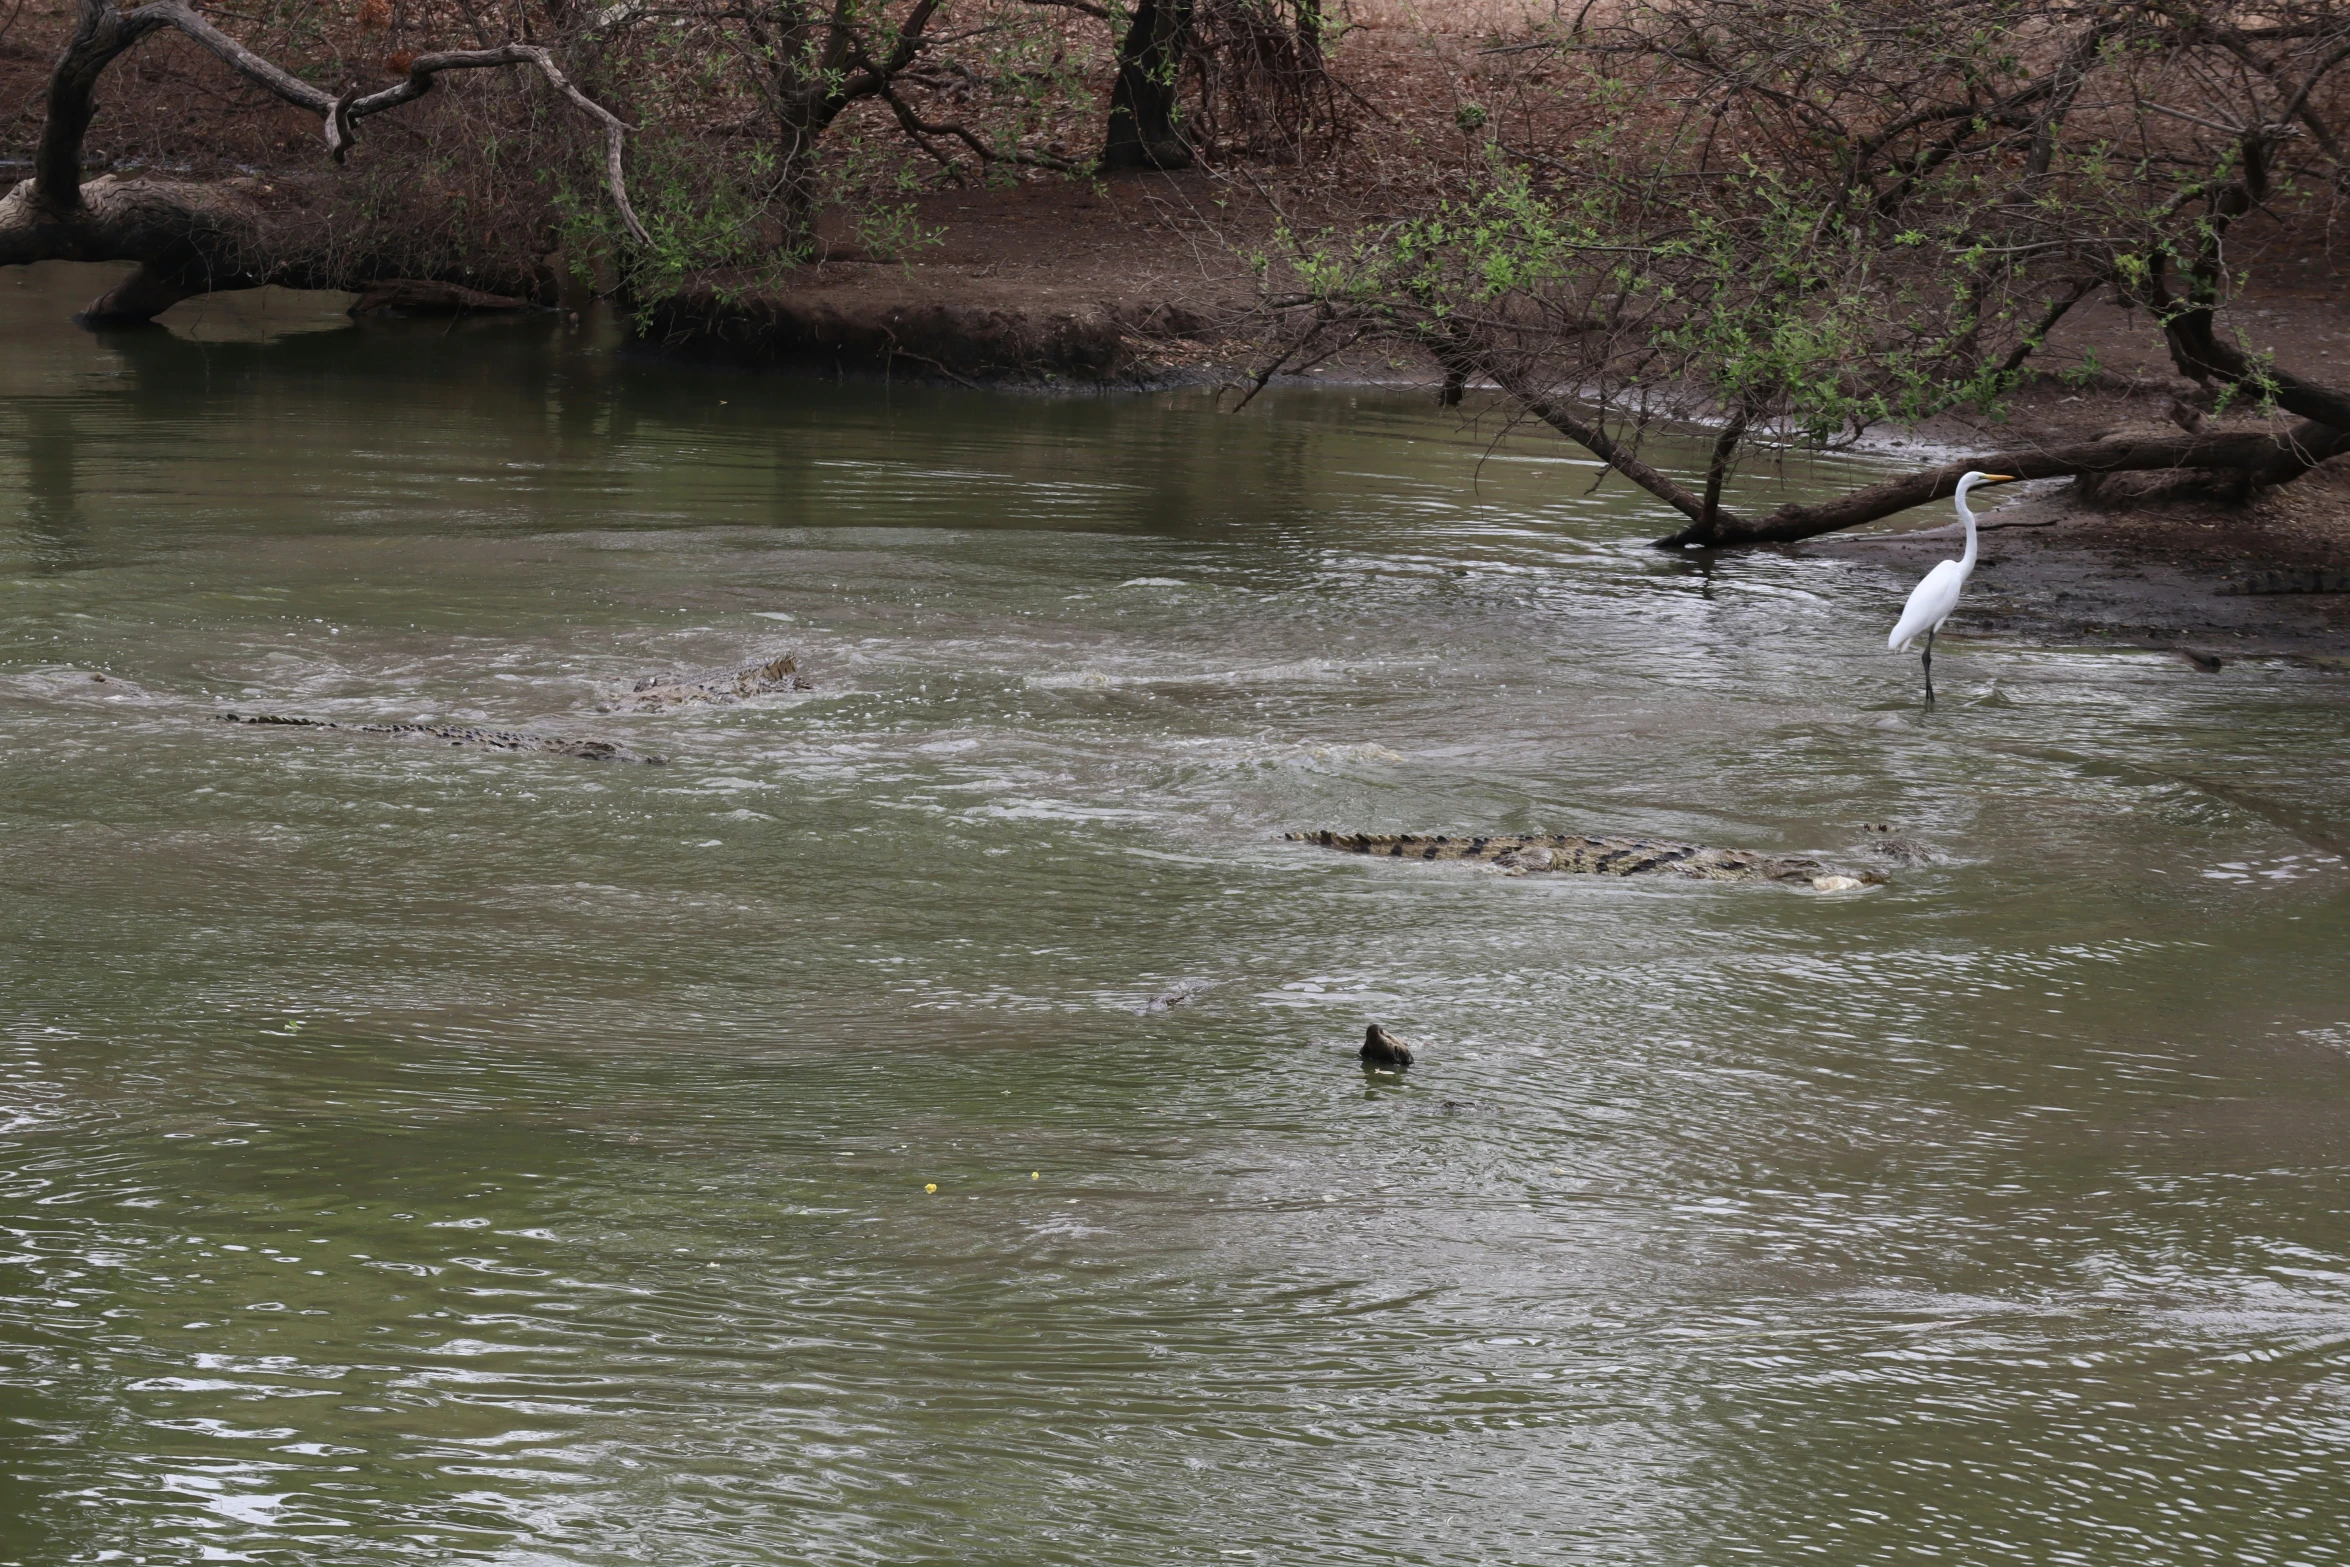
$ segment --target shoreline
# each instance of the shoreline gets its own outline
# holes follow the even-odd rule
[[[2210,674],[2238,660],[2283,660],[2334,672],[2350,672],[2350,592],[2232,592],[2270,572],[2292,577],[2336,570],[2345,550],[2338,521],[2327,539],[2296,536],[2283,504],[2288,497],[2340,517],[2350,513],[2350,476],[2320,470],[2288,490],[2239,509],[2205,501],[2174,501],[2135,510],[2092,510],[2068,495],[2072,481],[2047,481],[2048,492],[2017,495],[1987,517],[1976,571],[1944,635],[1958,639],[2087,650],[2139,650],[2176,656]],[[1960,551],[1960,527],[1955,522],[1879,533],[1850,532],[1777,547],[1791,554],[1874,565],[1907,583]]]
[[[930,261],[902,264],[832,258],[806,269],[809,287],[786,294],[688,295],[657,315],[651,333],[615,321],[624,355],[744,373],[899,381],[1034,397],[1145,394],[1239,384],[1250,343],[1237,332],[1252,283],[1236,265],[1209,267],[1204,234],[1189,234],[1183,266],[1140,267],[1133,247],[1166,260],[1170,202],[1149,187],[1179,182],[1156,175],[1124,189],[1134,199],[1118,207],[1072,185],[947,194],[966,208],[963,225]],[[1988,513],[1982,564],[1950,626],[1951,635],[2087,648],[2142,648],[2207,661],[2279,657],[2350,669],[2350,592],[2223,594],[2232,581],[2264,572],[2350,571],[2350,460],[2341,460],[2240,506],[2198,499],[2086,504],[2071,481],[2035,481]],[[2083,346],[2137,390],[2067,391],[2060,383],[2029,386],[2010,399],[2003,418],[1948,413],[1912,430],[1873,430],[1845,455],[1880,462],[1939,462],[1991,447],[2085,439],[2131,427],[2164,427],[2166,405],[2194,390],[2172,374],[2139,322],[2113,310],[2084,312]],[[1925,507],[1862,529],[1769,548],[1876,564],[1897,584],[1958,553],[1948,511]],[[1277,388],[1437,393],[1435,376],[1415,376],[1387,356],[1364,354],[1270,383]],[[2331,299],[2316,290],[2268,306],[2278,332],[2350,341]],[[1081,219],[1127,244],[1038,249],[1044,233]],[[217,310],[235,295],[190,304]],[[528,316],[568,309],[540,304]]]

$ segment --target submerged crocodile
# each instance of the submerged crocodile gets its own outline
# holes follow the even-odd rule
[[[811,682],[797,673],[796,653],[785,653],[774,658],[735,667],[679,675],[646,677],[627,692],[611,695],[596,709],[601,712],[654,712],[691,705],[725,705],[766,694],[814,689]]]
[[[2276,595],[2306,593],[2350,593],[2350,571],[2330,568],[2277,568],[2253,572],[2223,584],[2214,591],[2221,595]]]
[[[662,756],[640,754],[608,741],[551,736],[525,731],[509,731],[462,726],[415,723],[349,723],[272,714],[242,714],[231,711],[216,715],[223,721],[249,725],[296,727],[420,739],[437,739],[456,746],[473,746],[491,750],[543,752],[594,760],[610,760],[660,765],[667,760]]]
[[[1484,863],[1505,874],[1556,873],[1613,876],[1658,875],[1721,881],[1764,881],[1808,885],[1821,891],[1840,891],[1887,880],[1881,871],[1845,870],[1811,858],[1700,846],[1666,840],[1592,837],[1572,834],[1479,836],[1356,834],[1325,831],[1285,833],[1285,838],[1358,854],[1413,860],[1464,860]]]

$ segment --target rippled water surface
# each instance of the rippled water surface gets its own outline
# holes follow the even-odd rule
[[[537,324],[295,332],[227,314],[99,339],[63,324],[90,280],[48,271],[0,295],[0,1563],[1125,1565],[2350,1562],[2350,879],[2345,677],[2308,669],[1946,642],[1941,710],[1918,714],[1914,663],[1881,650],[1905,584],[1861,564],[1751,554],[1701,569],[1644,548],[1665,520],[1540,438],[1493,439],[1403,394],[1289,394],[1232,417],[1193,394],[1064,401],[676,370]],[[1636,831],[1851,860],[1879,821],[1935,854],[1865,893],[1540,878],[1362,861],[1280,841],[1286,829]],[[360,722],[434,720],[604,738],[671,758],[662,768],[215,722],[222,707]],[[601,714],[635,678],[794,648],[816,689],[728,710]],[[1371,1018],[1427,1044],[1409,1079],[1365,1079],[1350,1050]]]

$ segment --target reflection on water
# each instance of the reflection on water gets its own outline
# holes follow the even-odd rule
[[[1951,644],[1941,711],[1914,711],[1914,663],[1881,652],[1904,583],[1848,563],[1743,555],[1699,572],[1642,547],[1665,520],[1537,440],[1502,447],[1401,395],[1288,396],[1234,419],[1191,394],[1065,402],[686,373],[619,357],[593,332],[393,326],[228,343],[63,328],[86,280],[2,290],[0,621],[0,1215],[0,1563],[1478,1563],[2344,1561],[2350,1427],[2344,687],[2297,668]],[[1279,842],[1286,828],[1635,830],[1846,856],[1882,821],[1935,852],[1868,894],[1558,881],[1356,861]],[[665,769],[218,724],[217,707],[591,733],[674,757]],[[638,677],[787,647],[818,689],[737,709],[603,715],[598,699]],[[1365,1079],[1350,1052],[1371,1017],[1428,1044],[1408,1080]]]

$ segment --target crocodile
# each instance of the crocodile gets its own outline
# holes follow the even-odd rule
[[[1172,989],[1130,1009],[1138,1015],[1153,1015],[1189,1003],[1214,986],[1214,981],[1197,981],[1185,980]]]
[[[1881,870],[1845,870],[1808,857],[1767,855],[1754,851],[1708,847],[1658,839],[1593,837],[1573,834],[1475,836],[1341,833],[1325,830],[1285,833],[1287,839],[1365,855],[1427,861],[1463,860],[1483,863],[1505,874],[1554,873],[1626,876],[1649,874],[1719,881],[1766,881],[1805,885],[1824,891],[1842,891],[1887,880]]]
[[[1928,846],[1914,839],[1896,834],[1892,825],[1883,823],[1863,823],[1859,829],[1867,836],[1864,840],[1866,851],[1902,866],[1916,866],[1932,864],[1937,860],[1936,852]]]
[[[2350,571],[2330,568],[2276,568],[2253,572],[2223,584],[2214,591],[2221,595],[2275,595],[2305,593],[2350,593]]]
[[[660,765],[667,760],[662,756],[641,754],[609,741],[551,736],[525,731],[508,731],[466,726],[413,723],[349,723],[274,714],[243,714],[226,710],[215,716],[223,721],[249,725],[293,727],[444,741],[452,745],[507,751],[534,751],[593,760],[608,760]]]
[[[693,705],[727,705],[760,695],[813,689],[812,683],[797,672],[797,654],[789,652],[768,659],[734,667],[677,675],[646,677],[627,692],[612,694],[596,709],[600,712],[656,712]]]

